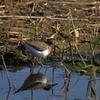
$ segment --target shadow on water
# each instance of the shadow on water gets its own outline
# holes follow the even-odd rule
[[[66,73],[65,75],[65,71],[62,67],[54,68],[51,66],[45,66],[47,67],[47,71],[45,67],[44,66],[41,70],[39,74],[38,72],[39,68],[37,67],[34,68],[34,73],[32,74],[30,74],[30,69],[31,68],[27,67],[25,69],[17,71],[8,71],[10,77],[11,85],[12,83],[12,88],[9,88],[9,83],[8,85],[7,79],[5,73],[6,72],[2,70],[0,76],[1,81],[0,84],[0,96],[1,100],[37,100],[77,100],[75,99],[82,100],[88,100],[87,97],[91,97],[92,98],[94,97],[94,93],[93,89],[94,83],[93,79],[91,76],[87,75],[80,76],[80,74],[78,73],[73,73],[73,74],[69,76]],[[98,77],[97,76],[98,84],[98,94],[100,93],[100,78]],[[44,91],[46,90],[49,85],[50,87],[51,91]],[[100,95],[97,96],[99,96],[100,99]],[[16,93],[15,95],[14,92]],[[22,91],[20,92],[18,91]]]

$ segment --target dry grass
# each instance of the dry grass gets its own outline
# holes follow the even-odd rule
[[[95,53],[96,54],[100,53],[99,49],[98,51],[99,45],[95,46],[97,47],[93,49],[91,47],[95,42],[94,40],[98,39],[100,35],[99,29],[100,23],[99,25],[100,19],[99,20],[100,10],[98,5],[100,4],[100,2],[99,1],[91,0],[93,1],[85,0],[68,0],[67,2],[64,0],[58,0],[60,1],[54,0],[56,1],[48,0],[49,1],[43,0],[33,0],[35,1],[27,0],[3,0],[5,1],[0,1],[0,39],[0,43],[4,43],[6,46],[7,49],[7,45],[14,45],[15,43],[18,44],[18,41],[22,39],[25,40],[30,40],[32,39],[37,40],[44,41],[47,39],[52,39],[53,42],[61,48],[61,51],[64,51],[64,54],[69,54],[70,52],[68,39],[69,35],[68,30],[68,21],[66,20],[70,20],[70,30],[72,33],[76,31],[74,30],[77,30],[79,34],[79,36],[76,42],[76,38],[74,34],[74,37],[73,34],[70,33],[70,38],[71,44],[69,44],[73,46],[73,54],[77,52],[76,48],[73,44],[75,42],[79,51],[78,52],[89,53],[91,54],[92,51],[92,55],[93,57]],[[15,49],[15,46],[19,46],[17,45],[14,46]]]

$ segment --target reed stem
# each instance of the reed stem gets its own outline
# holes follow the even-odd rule
[[[8,81],[10,89],[12,87],[11,84],[9,76],[6,65],[3,55],[1,55],[3,63],[5,70]]]

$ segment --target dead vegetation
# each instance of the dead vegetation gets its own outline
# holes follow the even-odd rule
[[[55,44],[57,45],[62,49],[57,51],[56,52],[55,56],[59,58],[65,58],[63,57],[64,55],[66,59],[62,59],[62,60],[67,61],[72,61],[72,59],[75,61],[79,61],[80,57],[82,62],[84,60],[88,61],[89,60],[90,62],[95,59],[95,55],[96,56],[100,53],[99,46],[99,41],[95,48],[93,46],[99,38],[100,36],[100,17],[99,19],[100,13],[100,2],[96,0],[90,0],[92,1],[86,0],[59,0],[31,0],[1,0],[0,3],[0,52],[1,54],[5,54],[11,52],[12,50],[18,53],[19,54],[23,55],[20,49],[20,52],[19,49],[19,40],[32,40],[32,39],[41,41],[45,41],[46,39],[50,39]],[[68,26],[68,23],[70,23],[70,26]],[[76,35],[77,32],[80,35]],[[98,63],[100,59],[98,58],[99,60],[97,61]],[[71,33],[75,33],[74,35]],[[22,59],[23,61],[23,58],[19,58]],[[55,50],[56,49],[52,50],[55,51]],[[81,57],[82,55],[83,59]]]

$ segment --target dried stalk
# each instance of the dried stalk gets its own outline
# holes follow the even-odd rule
[[[70,72],[65,65],[61,62],[61,64],[68,73],[71,74]]]
[[[0,16],[0,18],[11,18],[24,19],[31,19],[29,18],[34,19],[45,19],[58,20],[66,21],[67,20],[72,20],[72,19],[63,18],[59,18],[55,17],[57,18],[50,16],[43,17],[35,16],[20,16],[12,15],[8,16],[4,15],[5,16]],[[79,21],[87,21],[88,22],[90,20],[86,19],[81,19],[73,18],[73,20]]]
[[[44,2],[54,4],[66,4],[70,5],[68,4],[73,5],[78,5],[91,6],[91,5],[94,6],[98,6],[96,5],[100,4],[100,2],[99,1],[91,2],[87,3],[89,2],[83,2],[85,3],[81,2],[82,3],[78,2],[67,2],[55,1],[51,1],[47,0],[49,1],[45,0],[36,0],[39,2]],[[26,6],[34,3],[34,1],[29,1],[25,3],[24,2],[24,6]],[[17,5],[20,5],[20,3],[17,3]]]
[[[76,44],[74,44],[75,47],[78,52],[79,55],[82,60],[83,63],[86,68],[86,63],[84,61],[83,57],[82,57]]]

